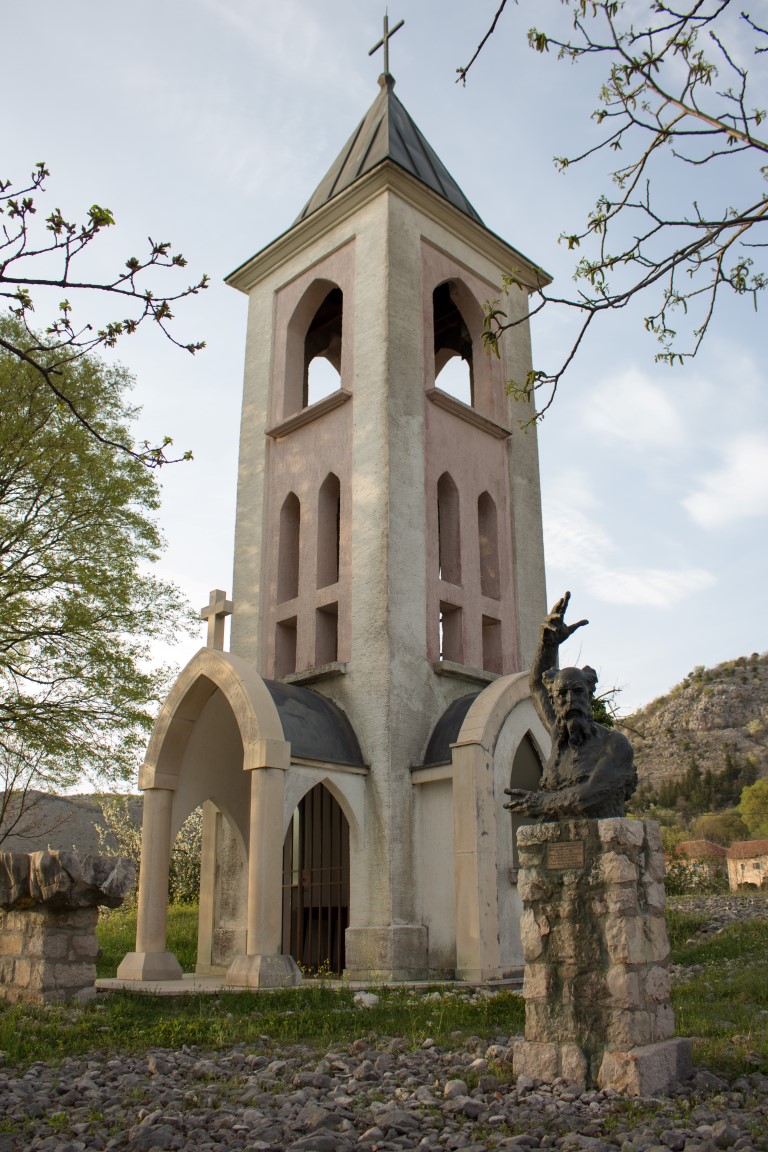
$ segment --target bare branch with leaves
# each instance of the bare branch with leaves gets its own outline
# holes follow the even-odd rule
[[[68,220],[57,207],[45,218],[42,228],[35,228],[39,197],[45,193],[45,183],[50,173],[44,163],[37,163],[25,187],[14,190],[11,180],[0,180],[0,298],[6,298],[9,311],[19,323],[17,340],[0,335],[0,347],[38,371],[56,397],[100,444],[124,452],[152,468],[170,462],[166,452],[173,442],[167,435],[155,446],[146,440],[138,449],[127,440],[111,438],[97,420],[90,419],[65,388],[65,367],[86,354],[114,347],[121,337],[135,333],[144,322],[151,319],[172,343],[194,355],[205,346],[203,341],[184,343],[177,339],[170,328],[175,304],[207,288],[207,275],[172,292],[157,293],[147,276],[160,271],[185,269],[187,262],[182,254],[173,252],[170,242],[148,239],[148,250],[142,258],[132,256],[111,276],[93,279],[81,278],[82,256],[104,230],[116,224],[111,210],[92,204],[83,223]],[[76,319],[74,306],[67,297],[58,303],[55,317],[40,335],[30,326],[38,291],[49,292],[58,289],[76,297],[88,294],[121,301],[122,315],[97,327]],[[178,459],[190,459],[188,452]]]
[[[575,312],[581,317],[574,342],[558,368],[533,369],[524,380],[510,382],[510,392],[526,399],[538,393],[536,420],[546,412],[594,317],[625,308],[637,296],[649,297],[652,303],[644,318],[645,327],[662,345],[655,359],[672,366],[696,355],[714,317],[723,290],[750,299],[755,307],[768,282],[768,271],[758,262],[768,241],[760,230],[767,220],[768,139],[760,134],[767,112],[753,104],[748,63],[768,50],[768,30],[726,0],[689,0],[681,9],[661,0],[649,0],[643,13],[619,0],[561,0],[571,17],[570,32],[561,36],[534,28],[527,33],[530,46],[539,53],[557,52],[559,59],[577,63],[589,57],[604,59],[609,67],[592,120],[604,131],[599,140],[573,155],[554,158],[560,172],[608,153],[628,157],[609,171],[611,190],[601,193],[583,225],[559,238],[571,251],[588,249],[573,269],[578,288],[574,296],[549,294],[543,281],[534,295],[533,314],[553,304]],[[731,203],[712,204],[711,180],[690,185],[678,174],[669,186],[676,164],[689,172],[714,169],[729,163]],[[500,300],[486,307],[484,342],[496,354],[501,334],[524,320],[510,319]],[[463,82],[507,5],[505,0],[469,64],[457,71]],[[513,269],[504,283],[504,292],[524,285]],[[692,191],[690,199],[680,208],[681,197]]]

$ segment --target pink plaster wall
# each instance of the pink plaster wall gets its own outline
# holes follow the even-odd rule
[[[303,671],[325,661],[317,658],[318,626],[321,646],[333,623],[328,611],[318,618],[318,612],[338,604],[337,659],[344,662],[350,659],[351,477],[352,402],[347,402],[279,438],[267,440],[267,502],[265,539],[268,553],[265,559],[261,609],[266,623],[259,669],[265,677],[279,675],[283,670],[275,665],[277,625],[296,619],[296,671]],[[341,387],[351,392],[353,377],[354,287],[354,242],[350,242],[281,288],[275,296],[274,350],[270,404],[273,425],[300,409],[305,333],[319,305],[332,286],[341,288],[343,295]],[[318,502],[321,486],[331,472],[339,479],[341,512],[339,580],[318,588],[318,546]],[[298,596],[278,604],[277,593],[280,511],[288,494],[293,492],[301,504],[299,551]]]
[[[519,670],[516,599],[513,575],[512,510],[509,488],[508,444],[425,398],[425,460],[427,559],[427,658],[439,661],[439,614],[441,601],[462,609],[462,664],[483,669],[483,618],[501,621],[501,666],[491,670],[508,674]],[[483,354],[480,336],[482,329],[481,302],[496,295],[496,289],[429,244],[422,243],[422,287],[424,338],[424,390],[435,387],[432,295],[436,287],[448,279],[459,284],[456,300],[473,339],[474,409],[498,424],[506,424],[508,413],[503,362]],[[437,492],[439,477],[448,471],[459,491],[460,515],[461,587],[439,579]],[[497,507],[499,566],[499,599],[482,595],[478,514],[478,498],[487,491]]]

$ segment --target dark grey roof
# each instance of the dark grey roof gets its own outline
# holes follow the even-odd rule
[[[336,704],[319,693],[299,685],[285,684],[265,679],[266,686],[276,706],[282,725],[285,739],[291,742],[291,754],[295,756],[361,767],[365,767],[357,738],[348,717]]]
[[[380,77],[381,92],[294,223],[304,219],[385,160],[391,160],[478,223],[483,222],[394,93],[394,79],[388,75]]]
[[[423,767],[434,765],[450,763],[452,757],[450,745],[456,741],[463,723],[471,706],[480,694],[479,690],[454,700],[446,709],[437,722],[430,737],[425,754]]]

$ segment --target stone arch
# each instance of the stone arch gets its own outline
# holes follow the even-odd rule
[[[300,802],[318,783],[323,784],[339,805],[349,825],[350,843],[355,852],[362,844],[362,827],[354,801],[347,793],[344,786],[348,779],[356,779],[355,777],[337,776],[327,773],[321,776],[316,772],[308,772],[297,781],[298,773],[292,773],[293,787],[286,790],[286,801],[283,822],[283,836],[287,831],[295,809]]]
[[[154,788],[176,789],[183,759],[193,728],[205,705],[217,690],[222,693],[233,713],[243,744],[243,769],[247,771],[264,765],[263,757],[269,753],[268,745],[273,742],[284,743],[283,731],[277,709],[263,680],[249,663],[234,655],[209,648],[202,648],[181,672],[163,705],[153,728],[139,780],[139,787],[143,790]]]
[[[342,365],[341,361],[342,349],[343,294],[338,284],[329,279],[317,278],[304,291],[286,327],[286,348],[283,416],[288,416],[308,406],[308,367],[314,356],[321,355],[328,359],[341,378]]]
[[[335,789],[328,787],[331,779],[313,780],[293,806],[283,842],[282,893],[282,951],[308,971],[329,970],[340,975],[344,967],[346,930],[349,924],[350,906],[350,826]]]
[[[509,815],[503,808],[503,789],[508,786],[511,761],[521,742],[528,737],[540,753],[545,753],[548,737],[536,714],[530,696],[527,671],[499,678],[482,691],[470,705],[452,749],[453,781],[454,843],[462,847],[455,854],[457,976],[466,979],[485,979],[514,971],[523,965],[518,922],[522,908],[516,889],[512,833]],[[471,828],[467,827],[467,813],[471,813]]]
[[[481,348],[483,321],[482,308],[464,281],[457,277],[451,277],[440,282],[432,291],[432,306],[434,345],[434,380],[437,387],[445,387],[439,382],[443,370],[456,358],[466,365],[467,373],[463,386],[453,395],[473,407],[475,403],[475,377],[483,358],[477,354]]]
[[[136,951],[125,958],[119,969],[122,978],[143,980],[179,978],[182,972],[175,957],[166,951],[169,858],[174,824],[178,829],[181,813],[224,790],[220,778],[226,774],[228,791],[239,793],[229,809],[245,842],[248,837],[249,859],[253,853],[253,836],[249,821],[253,819],[253,782],[264,777],[261,792],[269,793],[271,769],[280,779],[289,762],[289,745],[285,740],[277,708],[262,678],[250,664],[232,654],[205,647],[196,654],[181,673],[163,705],[152,732],[138,784],[145,791],[142,836],[142,865],[140,879]],[[201,787],[200,761],[218,754],[221,734],[228,744],[225,760],[229,771],[209,774],[218,788]],[[252,904],[260,904],[249,887],[249,918]],[[189,753],[193,753],[193,764],[184,766]],[[233,763],[242,770],[233,776]],[[282,797],[282,781],[276,795]],[[208,709],[207,723],[201,718]]]

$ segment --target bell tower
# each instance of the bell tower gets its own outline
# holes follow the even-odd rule
[[[531,365],[526,289],[512,289],[508,309],[521,322],[502,337],[499,360],[482,352],[483,302],[499,297],[503,274],[512,272],[531,289],[549,281],[544,272],[487,228],[395,95],[393,77],[385,70],[374,103],[290,229],[232,273],[227,282],[250,297],[240,447],[231,651],[268,680],[310,688],[341,707],[355,730],[364,759],[363,818],[350,843],[349,923],[346,932],[346,972],[353,977],[419,978],[451,968],[419,869],[440,829],[418,822],[418,779],[425,778],[428,745],[442,716],[498,679],[529,667],[546,606],[536,433],[521,427],[531,413],[506,395],[505,380],[524,377]]]

